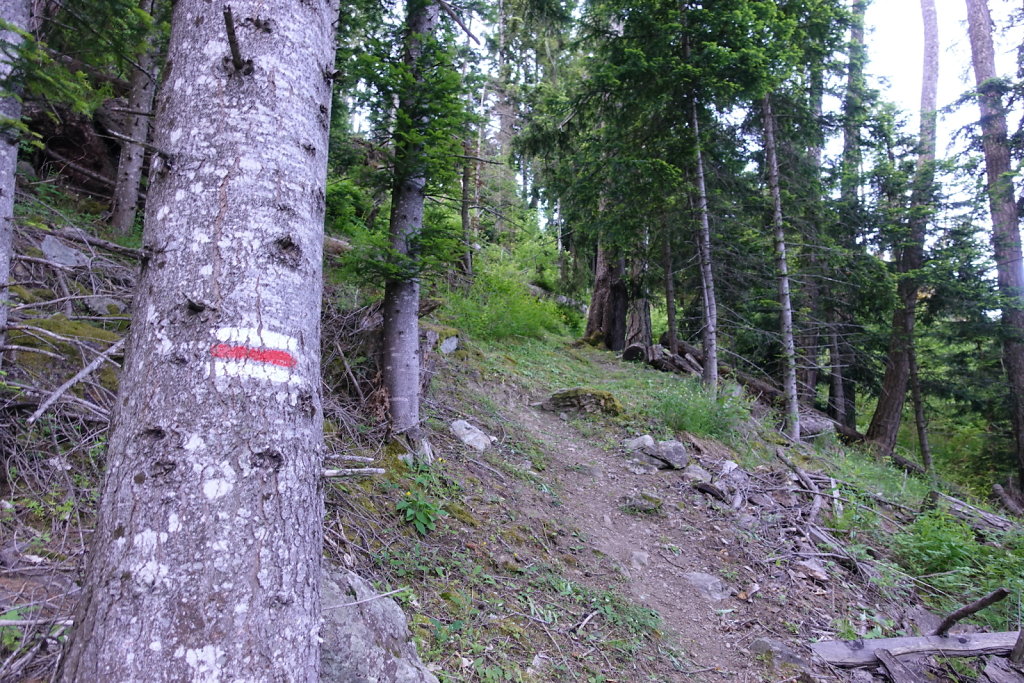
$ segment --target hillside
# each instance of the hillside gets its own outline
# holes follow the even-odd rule
[[[438,290],[432,312],[422,320],[432,372],[424,406],[435,462],[411,469],[387,446],[371,356],[375,309],[346,304],[354,292],[331,289],[324,310],[325,431],[331,449],[326,476],[325,557],[331,565],[353,569],[402,605],[424,662],[444,681],[711,681],[869,680],[872,669],[849,672],[827,666],[812,654],[810,643],[837,638],[908,636],[931,632],[938,616],[1004,585],[1013,597],[978,614],[978,625],[956,629],[1009,630],[1018,622],[1024,557],[1019,529],[982,535],[942,512],[920,513],[927,494],[939,484],[907,475],[826,434],[809,443],[791,445],[776,431],[774,412],[728,384],[713,398],[693,378],[654,370],[533,324],[552,311],[520,285],[505,285],[519,308],[503,304],[504,326],[524,323],[523,334],[498,338],[481,325],[480,314],[455,292]],[[11,317],[0,405],[0,681],[44,681],[52,675],[75,610],[83,560],[93,516],[139,251],[107,240],[89,202],[36,183],[21,198]],[[977,680],[985,660],[932,658],[916,665],[937,680]],[[462,419],[490,436],[479,451],[456,438],[451,425]],[[561,404],[544,407],[556,391],[574,389]]]

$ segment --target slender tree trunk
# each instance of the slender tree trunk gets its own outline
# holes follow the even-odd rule
[[[972,52],[972,62],[978,88],[983,147],[986,164],[991,215],[993,227],[991,237],[997,269],[998,287],[1003,300],[1002,321],[1003,329],[1003,360],[1009,386],[1016,458],[1020,477],[1024,482],[1024,278],[1017,208],[1015,203],[1005,110],[1001,95],[1001,86],[996,78],[991,18],[986,0],[967,0],[969,35]]]
[[[801,308],[809,312],[796,330],[797,359],[797,384],[798,396],[801,403],[813,406],[816,400],[821,346],[821,292],[820,279],[822,268],[816,243],[822,233],[823,217],[821,175],[823,134],[808,149],[813,176],[808,213],[810,231],[802,238],[808,245],[800,251],[801,269],[806,275],[805,282],[798,292]],[[823,121],[824,76],[822,65],[812,65],[810,69],[810,102],[816,121]]]
[[[911,372],[919,281],[917,273],[924,264],[924,248],[928,222],[932,214],[932,203],[936,141],[938,68],[939,46],[937,17],[934,0],[920,0],[924,24],[924,50],[920,121],[919,150],[912,190],[910,212],[906,240],[896,248],[899,255],[897,268],[901,276],[898,286],[899,307],[894,314],[885,373],[877,406],[866,434],[867,440],[875,444],[882,454],[891,454],[899,432]]]
[[[691,101],[691,125],[695,143],[695,160],[697,187],[697,207],[699,219],[699,228],[697,237],[698,255],[701,277],[701,290],[703,309],[702,343],[704,352],[703,383],[712,390],[717,390],[718,378],[717,328],[717,305],[712,264],[711,236],[706,185],[697,105],[696,101]]]
[[[321,462],[323,453],[319,335],[324,200],[329,122],[330,86],[337,4],[235,0],[231,6],[241,61],[233,65],[221,6],[198,0],[176,0],[166,78],[157,115],[156,145],[173,156],[155,159],[145,222],[143,267],[138,282],[131,333],[110,440],[106,474],[75,627],[59,678],[68,681],[191,680],[318,680],[319,579],[322,550]],[[258,25],[275,27],[269,36]]]
[[[783,352],[783,390],[786,400],[786,434],[794,441],[800,441],[799,405],[796,378],[796,353],[793,331],[792,308],[788,270],[785,229],[782,207],[774,118],[772,111],[770,95],[765,95],[762,101],[762,111],[764,130],[764,142],[769,182],[773,208],[773,224],[776,258],[777,282],[780,307],[780,328]]]
[[[840,192],[840,245],[851,252],[857,249],[856,238],[861,218],[859,194],[861,158],[861,127],[865,116],[864,107],[866,48],[864,40],[864,21],[868,0],[852,0],[851,12],[852,16],[846,91],[843,108],[844,144],[841,165]],[[849,338],[853,325],[850,288],[841,285],[837,290],[833,313],[834,323],[833,333],[838,336],[838,355],[833,364],[832,391],[831,403],[836,407],[838,420],[846,427],[856,428],[856,386],[850,373],[856,361],[856,352]]]
[[[670,353],[677,354],[679,349],[676,315],[676,297],[675,284],[674,261],[670,231],[666,220],[662,244],[663,248],[663,265],[665,276],[664,283],[666,304],[667,326],[667,340]]]
[[[391,249],[414,267],[419,261],[413,245],[422,228],[426,183],[424,150],[421,135],[429,124],[427,117],[420,113],[423,89],[428,87],[425,76],[426,41],[432,39],[438,22],[439,5],[429,0],[409,0],[407,12],[404,63],[412,75],[412,83],[400,94],[396,144],[395,174],[390,222]],[[393,278],[386,282],[384,304],[383,384],[388,393],[392,433],[416,433],[419,423],[420,385],[420,363],[418,318],[420,282],[418,276]]]
[[[5,88],[0,94],[0,346],[3,345],[8,319],[8,287],[13,250],[15,180],[18,156],[19,131],[11,124],[21,119],[21,101],[13,94],[15,70],[14,55],[4,56],[4,51],[0,51],[0,86]],[[28,28],[31,10],[31,0],[0,0],[0,17],[23,31]],[[14,31],[1,31],[0,41],[10,49],[21,42],[20,36]],[[2,352],[0,352],[0,366],[2,366]]]
[[[462,264],[462,270],[464,275],[470,279],[473,275],[473,243],[475,239],[475,233],[472,218],[472,207],[473,189],[475,184],[473,171],[476,162],[469,157],[474,156],[472,148],[468,139],[464,143],[464,149],[466,158],[463,165],[462,184],[461,210],[460,215],[463,235],[464,249]]]
[[[112,205],[111,225],[122,235],[130,233],[134,225],[145,156],[145,149],[141,143],[123,141],[120,154]],[[151,44],[139,58],[130,80],[131,86],[128,98],[128,108],[131,112],[126,119],[130,122],[124,134],[131,139],[143,143],[147,142],[150,128],[149,117],[140,112],[151,112],[157,85],[156,71],[157,61],[156,48]],[[153,15],[155,0],[140,0],[140,10]]]
[[[933,459],[928,434],[923,397],[921,388],[915,348],[912,344],[908,350],[909,378],[919,447],[922,463],[926,471],[930,472],[933,468]]]
[[[844,407],[846,403],[844,391],[845,384],[844,379],[844,372],[840,338],[838,317],[836,315],[830,322],[829,341],[830,363],[830,395],[828,409],[829,416],[844,425]]]

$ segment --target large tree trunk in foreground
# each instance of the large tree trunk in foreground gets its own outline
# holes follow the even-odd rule
[[[776,272],[780,310],[780,330],[783,354],[783,390],[786,400],[786,418],[785,433],[791,440],[800,441],[799,405],[796,378],[796,354],[793,330],[793,321],[785,234],[775,133],[775,123],[772,111],[770,95],[765,95],[762,101],[765,152],[773,210],[773,227],[776,257]]]
[[[407,259],[405,266],[414,269],[419,265],[413,244],[422,230],[426,183],[425,154],[422,138],[429,121],[422,111],[423,89],[427,87],[425,73],[429,66],[425,61],[425,41],[432,37],[438,23],[439,5],[426,0],[409,0],[407,12],[404,62],[412,77],[411,82],[400,94],[396,133],[395,175],[390,222],[390,242],[392,250],[401,258]],[[416,435],[419,423],[420,388],[420,361],[418,320],[420,283],[417,275],[389,279],[386,283],[384,305],[383,383],[388,395],[392,433]]]
[[[18,154],[19,132],[4,120],[15,122],[21,119],[21,101],[11,93],[14,89],[14,71],[13,54],[9,54],[22,38],[14,31],[2,31],[0,35],[0,44],[6,49],[0,50],[0,119],[0,346],[3,345],[8,318],[8,287],[13,248],[15,179]],[[0,17],[22,30],[27,29],[30,15],[31,0],[0,0]],[[2,365],[2,352],[0,352],[0,365]]]
[[[933,0],[921,0],[924,29],[924,54],[920,117],[919,152],[912,190],[910,214],[905,242],[897,246],[898,259],[897,268],[902,277],[898,284],[899,307],[894,313],[885,373],[878,402],[866,435],[884,456],[892,452],[899,432],[911,372],[919,281],[917,273],[924,264],[924,250],[927,227],[932,210],[936,140],[938,67],[939,48],[937,16]]]
[[[122,132],[133,141],[122,141],[112,205],[111,225],[122,235],[130,233],[134,225],[145,156],[145,149],[142,143],[146,143],[150,130],[149,117],[142,113],[151,111],[157,84],[156,75],[157,57],[154,46],[150,46],[140,57],[131,77],[131,88],[128,99],[129,112],[125,118],[129,122],[128,129]],[[141,0],[140,9],[149,14],[153,13],[156,0]]]
[[[1003,301],[1002,320],[1003,329],[1003,362],[1009,385],[1015,452],[1020,478],[1024,482],[1024,275],[1017,209],[1014,198],[1011,161],[1007,137],[1006,113],[1001,96],[1001,86],[996,80],[991,18],[986,0],[967,0],[969,32],[974,70],[978,89],[983,146],[986,164],[992,228],[991,240],[997,268],[998,286]]]
[[[173,156],[155,161],[145,223],[144,260],[137,287],[131,333],[110,440],[106,475],[75,628],[60,675],[68,681],[245,680],[318,680],[319,581],[322,546],[321,462],[323,453],[319,335],[323,225],[330,96],[336,4],[329,2],[235,0],[233,20],[241,59],[232,62],[221,5],[198,0],[176,0],[167,74],[157,115],[156,145]]]

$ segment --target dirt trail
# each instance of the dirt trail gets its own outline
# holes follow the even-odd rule
[[[626,589],[636,601],[660,613],[666,630],[675,635],[685,656],[685,671],[672,681],[749,681],[780,680],[786,676],[765,678],[764,667],[747,648],[754,639],[768,634],[760,624],[760,610],[732,595],[715,601],[685,578],[687,573],[705,573],[728,578],[732,592],[742,590],[754,580],[753,571],[739,563],[736,538],[731,519],[721,518],[719,512],[703,507],[704,501],[684,483],[678,472],[665,471],[648,475],[629,472],[622,454],[610,453],[595,445],[555,414],[524,407],[518,410],[515,418],[550,448],[551,470],[558,481],[565,512],[564,523],[577,528],[592,547],[612,559],[626,579]],[[663,501],[658,515],[624,511],[623,497],[647,494]]]

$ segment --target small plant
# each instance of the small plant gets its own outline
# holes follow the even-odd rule
[[[419,491],[408,491],[402,499],[396,503],[396,510],[403,514],[406,522],[412,524],[421,535],[425,535],[429,531],[435,530],[438,518],[447,514],[439,505]]]

